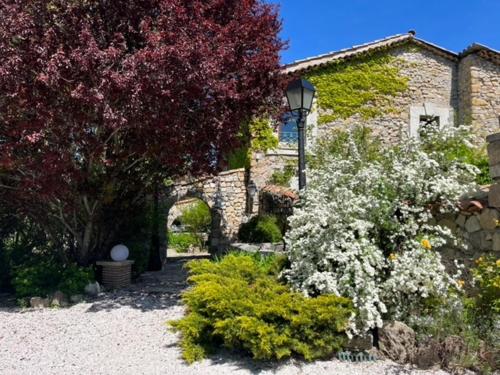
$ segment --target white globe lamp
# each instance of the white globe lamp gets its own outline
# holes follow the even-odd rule
[[[129,250],[126,246],[122,244],[118,244],[111,249],[111,253],[110,254],[113,261],[118,261],[116,262],[124,261],[128,258],[129,254]]]

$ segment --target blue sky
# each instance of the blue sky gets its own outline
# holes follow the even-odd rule
[[[282,62],[287,63],[300,59],[364,43],[392,35],[406,32],[411,29],[416,30],[418,37],[456,52],[461,51],[473,42],[478,42],[500,51],[500,0],[268,0],[280,4],[283,23],[282,38],[289,41],[289,48],[282,53]]]

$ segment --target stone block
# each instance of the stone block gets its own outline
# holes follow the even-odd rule
[[[68,301],[66,296],[63,292],[59,291],[56,291],[52,296],[50,304],[51,304],[51,306],[59,307],[63,307],[68,306]]]
[[[493,207],[500,208],[500,184],[493,184],[490,188],[490,189],[488,197],[488,203],[490,207]]]
[[[30,300],[30,306],[33,308],[44,308],[49,307],[50,303],[49,299],[47,298],[35,297],[31,297]]]
[[[75,294],[77,295],[71,295],[70,298],[71,303],[77,304],[78,303],[82,302],[84,300],[83,295],[79,294]]]
[[[418,347],[416,351],[414,360],[416,365],[421,369],[429,369],[434,367],[438,368],[441,361],[439,356],[440,348],[439,342],[436,340],[431,340],[425,344]]]
[[[480,249],[482,250],[491,251],[493,246],[492,237],[492,236],[489,232],[485,231],[481,231],[481,238]]]
[[[369,333],[363,336],[357,336],[353,337],[348,341],[346,345],[346,349],[353,351],[367,351],[372,349],[373,347],[373,339],[372,335]]]
[[[439,220],[438,225],[442,227],[450,229],[453,233],[456,230],[457,226],[457,224],[453,220],[446,218]]]
[[[465,223],[467,218],[465,215],[461,214],[459,214],[455,222],[459,227],[463,228],[465,227]]]
[[[488,154],[489,164],[492,165],[500,164],[500,142],[494,142],[488,144],[487,149]]]
[[[89,284],[85,286],[84,290],[86,294],[92,296],[96,296],[101,292],[101,288],[99,283],[97,281],[94,283],[89,283]]]
[[[476,250],[480,250],[481,248],[481,240],[482,236],[480,232],[470,233],[469,241],[471,246],[467,249],[466,250],[467,253],[470,253]]]
[[[493,235],[492,242],[492,250],[500,252],[500,231],[496,231]]]
[[[479,221],[482,228],[488,230],[493,230],[495,229],[497,225],[497,221],[499,217],[499,212],[495,209],[484,209],[479,216]]]
[[[483,99],[475,97],[476,98],[472,98],[472,105],[475,106],[481,107],[484,106],[488,106],[488,102]]]
[[[396,321],[394,322],[386,323],[383,327],[379,329],[379,350],[384,356],[398,363],[407,363],[412,361],[416,343],[416,336],[414,331],[404,323]]]
[[[480,250],[481,251],[488,251],[492,250],[493,246],[492,236],[489,232],[485,231],[479,231],[477,232],[471,233],[470,238],[470,243],[471,247],[465,250],[467,254],[472,254],[476,251]]]
[[[472,233],[480,230],[481,228],[481,226],[478,217],[475,215],[468,218],[465,224],[465,228],[467,232]]]
[[[496,164],[494,165],[490,165],[489,170],[490,168],[490,175],[493,180],[498,181],[500,178],[500,164]]]

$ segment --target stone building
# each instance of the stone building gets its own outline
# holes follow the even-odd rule
[[[301,60],[284,66],[284,73],[293,76],[300,76],[321,82],[313,110],[308,117],[307,130],[308,148],[334,128],[345,128],[353,125],[362,124],[371,128],[374,134],[389,143],[395,143],[405,135],[418,136],[420,127],[433,122],[443,127],[470,123],[479,142],[483,142],[486,135],[500,131],[500,52],[479,44],[474,44],[459,54],[420,39],[412,32],[402,34],[343,50]],[[381,86],[379,97],[374,97],[369,91],[383,80],[384,71],[377,70],[372,87],[369,81],[364,92],[360,87],[359,97],[366,95],[371,99],[357,108],[328,108],[328,101],[324,99],[321,87],[329,84],[327,74],[340,74],[341,69],[355,71],[358,66],[370,66],[371,61],[382,61],[386,65],[388,90]],[[280,145],[277,149],[255,155],[252,162],[250,178],[260,190],[269,183],[274,172],[283,169],[286,164],[295,161],[297,156],[296,127],[292,119],[284,120],[277,128],[276,134],[280,140]],[[352,80],[345,84],[355,85],[350,94],[357,100],[356,86],[358,82]],[[391,93],[391,79],[401,83],[401,87],[396,87]],[[331,66],[342,66],[337,72],[330,70]]]

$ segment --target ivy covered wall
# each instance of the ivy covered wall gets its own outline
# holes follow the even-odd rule
[[[401,46],[391,47],[384,51],[336,62],[313,69],[303,74],[317,87],[317,113],[309,116],[312,120],[317,114],[317,121],[310,124],[314,128],[313,137],[309,137],[309,142],[314,142],[313,138],[322,138],[332,128],[343,128],[362,124],[372,129],[374,135],[380,136],[385,143],[397,143],[409,130],[411,106],[422,106],[426,103],[431,103],[441,108],[450,108],[453,112],[458,106],[457,73],[457,63],[452,60],[410,43]]]
[[[311,81],[317,90],[317,103],[320,110],[318,122],[321,124],[330,122],[337,119],[346,119],[356,114],[360,115],[362,119],[367,119],[398,111],[394,101],[395,96],[406,91],[408,87],[409,78],[401,74],[400,65],[404,65],[404,61],[388,54],[379,54],[348,61],[333,62],[328,65],[314,70],[306,74],[306,78]]]

